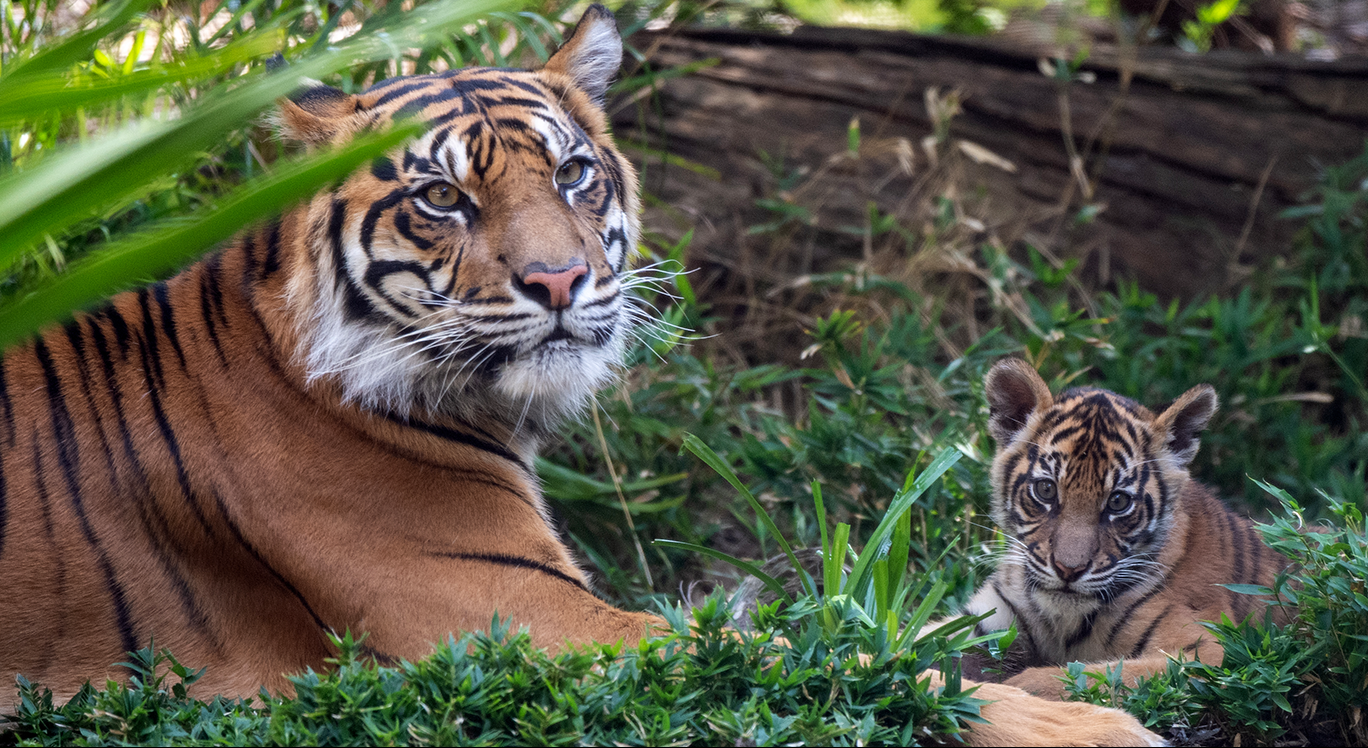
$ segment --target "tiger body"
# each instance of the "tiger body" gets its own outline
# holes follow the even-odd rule
[[[334,142],[408,112],[431,124],[417,140],[163,283],[126,294],[6,354],[0,368],[0,580],[0,671],[10,683],[16,672],[68,696],[86,680],[119,675],[110,665],[153,639],[185,662],[209,668],[196,692],[243,695],[286,688],[284,674],[324,665],[329,631],[367,633],[366,647],[381,658],[417,657],[449,633],[487,628],[494,613],[529,627],[538,645],[641,638],[650,618],[599,601],[548,523],[531,460],[540,439],[613,375],[630,319],[620,280],[638,235],[635,172],[612,144],[601,109],[573,78],[573,57],[536,72],[470,69],[384,81],[356,97],[320,87],[281,105],[284,131],[305,143]],[[428,203],[423,190],[432,182],[460,186],[460,198],[449,208]],[[583,172],[578,184],[560,185],[552,174],[575,158]]]
[[[598,598],[549,523],[531,461],[539,444],[615,374],[631,324],[644,314],[629,305],[627,260],[639,237],[636,175],[612,143],[601,101],[623,51],[611,12],[593,5],[546,66],[536,72],[479,68],[389,80],[353,96],[320,85],[280,103],[284,135],[311,145],[335,144],[406,114],[427,123],[425,133],[165,282],[126,294],[7,353],[0,365],[0,610],[0,677],[25,676],[66,699],[85,682],[124,677],[109,665],[153,639],[188,665],[207,667],[192,693],[251,697],[264,688],[289,693],[285,674],[326,667],[332,631],[365,635],[364,649],[381,661],[421,658],[449,634],[486,628],[494,615],[528,628],[537,646],[638,640],[665,625],[657,616],[616,609]],[[984,718],[1013,718],[970,728],[969,744],[1156,744],[1156,738],[1123,712],[1081,704],[1052,704],[1001,684],[983,684]]]
[[[1198,435],[1216,409],[1215,391],[1205,384],[1191,389],[1159,415],[1116,393],[1094,388],[1069,389],[1055,398],[1033,369],[1014,358],[996,365],[984,382],[992,411],[989,423],[999,447],[992,466],[993,518],[1009,542],[1003,563],[966,605],[967,614],[995,613],[979,625],[984,630],[1019,628],[1009,664],[1027,668],[1005,681],[1051,699],[1063,697],[1060,666],[1075,661],[1112,664],[1124,659],[1122,672],[1129,683],[1164,669],[1170,654],[1219,665],[1223,649],[1200,624],[1226,615],[1237,621],[1264,610],[1267,601],[1221,587],[1227,584],[1271,585],[1284,564],[1281,555],[1265,547],[1249,520],[1232,511],[1187,473],[1198,446]]]

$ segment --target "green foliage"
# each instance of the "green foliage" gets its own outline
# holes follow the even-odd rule
[[[605,644],[551,656],[533,647],[528,636],[495,619],[489,634],[475,633],[445,642],[426,660],[386,668],[362,659],[360,642],[348,636],[333,638],[339,654],[326,672],[310,671],[290,678],[297,695],[291,699],[262,695],[260,704],[187,698],[186,689],[199,675],[150,647],[132,655],[130,684],[109,683],[102,691],[86,687],[66,705],[54,706],[50,693],[24,681],[20,685],[20,709],[0,734],[0,745],[398,745],[821,744],[826,745],[909,744],[954,731],[959,721],[977,719],[980,702],[952,683],[937,693],[921,673],[933,664],[948,660],[963,647],[938,638],[920,640],[916,649],[891,658],[882,632],[859,625],[855,616],[833,633],[813,623],[811,602],[802,599],[782,615],[769,609],[757,615],[758,633],[741,635],[722,627],[731,620],[723,600],[716,595],[692,612],[692,622],[680,608],[665,610],[675,633],[625,649]],[[779,630],[793,633],[792,646],[776,639]],[[882,653],[864,663],[856,654],[861,652]]]

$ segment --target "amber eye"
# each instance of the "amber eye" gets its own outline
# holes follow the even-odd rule
[[[458,203],[460,196],[459,190],[453,184],[442,182],[430,185],[426,190],[424,196],[427,202],[438,208],[451,208]]]
[[[1130,507],[1134,500],[1131,495],[1122,491],[1115,491],[1109,497],[1106,507],[1107,511],[1114,514],[1119,514],[1124,512]]]
[[[1058,497],[1058,491],[1056,483],[1050,479],[1039,479],[1034,482],[1032,487],[1035,497],[1042,502],[1052,502]]]
[[[573,186],[579,183],[583,178],[586,170],[583,162],[577,158],[566,162],[559,167],[555,174],[554,179],[557,184],[563,186]]]

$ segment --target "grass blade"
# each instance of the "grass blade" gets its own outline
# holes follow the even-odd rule
[[[711,467],[736,488],[752,507],[765,527],[776,539],[802,581],[808,594],[817,597],[817,593],[814,583],[796,557],[787,541],[759,502],[744,485],[722,458],[703,442],[692,434],[684,434],[684,446]]]
[[[861,554],[847,580],[850,595],[857,597],[862,596],[870,581],[868,574],[869,566],[879,554],[878,550],[893,532],[894,527],[901,515],[947,471],[961,458],[961,453],[953,447],[947,447],[938,453],[926,469],[917,474],[911,485],[904,488],[893,500],[883,518],[865,545],[866,551]]]

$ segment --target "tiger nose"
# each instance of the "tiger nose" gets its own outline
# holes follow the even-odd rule
[[[552,311],[558,311],[569,307],[579,289],[583,286],[588,269],[583,260],[575,259],[565,266],[553,269],[541,262],[533,262],[527,265],[520,274],[515,277],[518,289],[527,296]]]
[[[1052,563],[1061,580],[1067,583],[1074,581],[1080,577],[1090,567],[1090,562],[1084,562],[1082,566],[1075,567],[1067,565],[1056,557],[1052,559]]]

